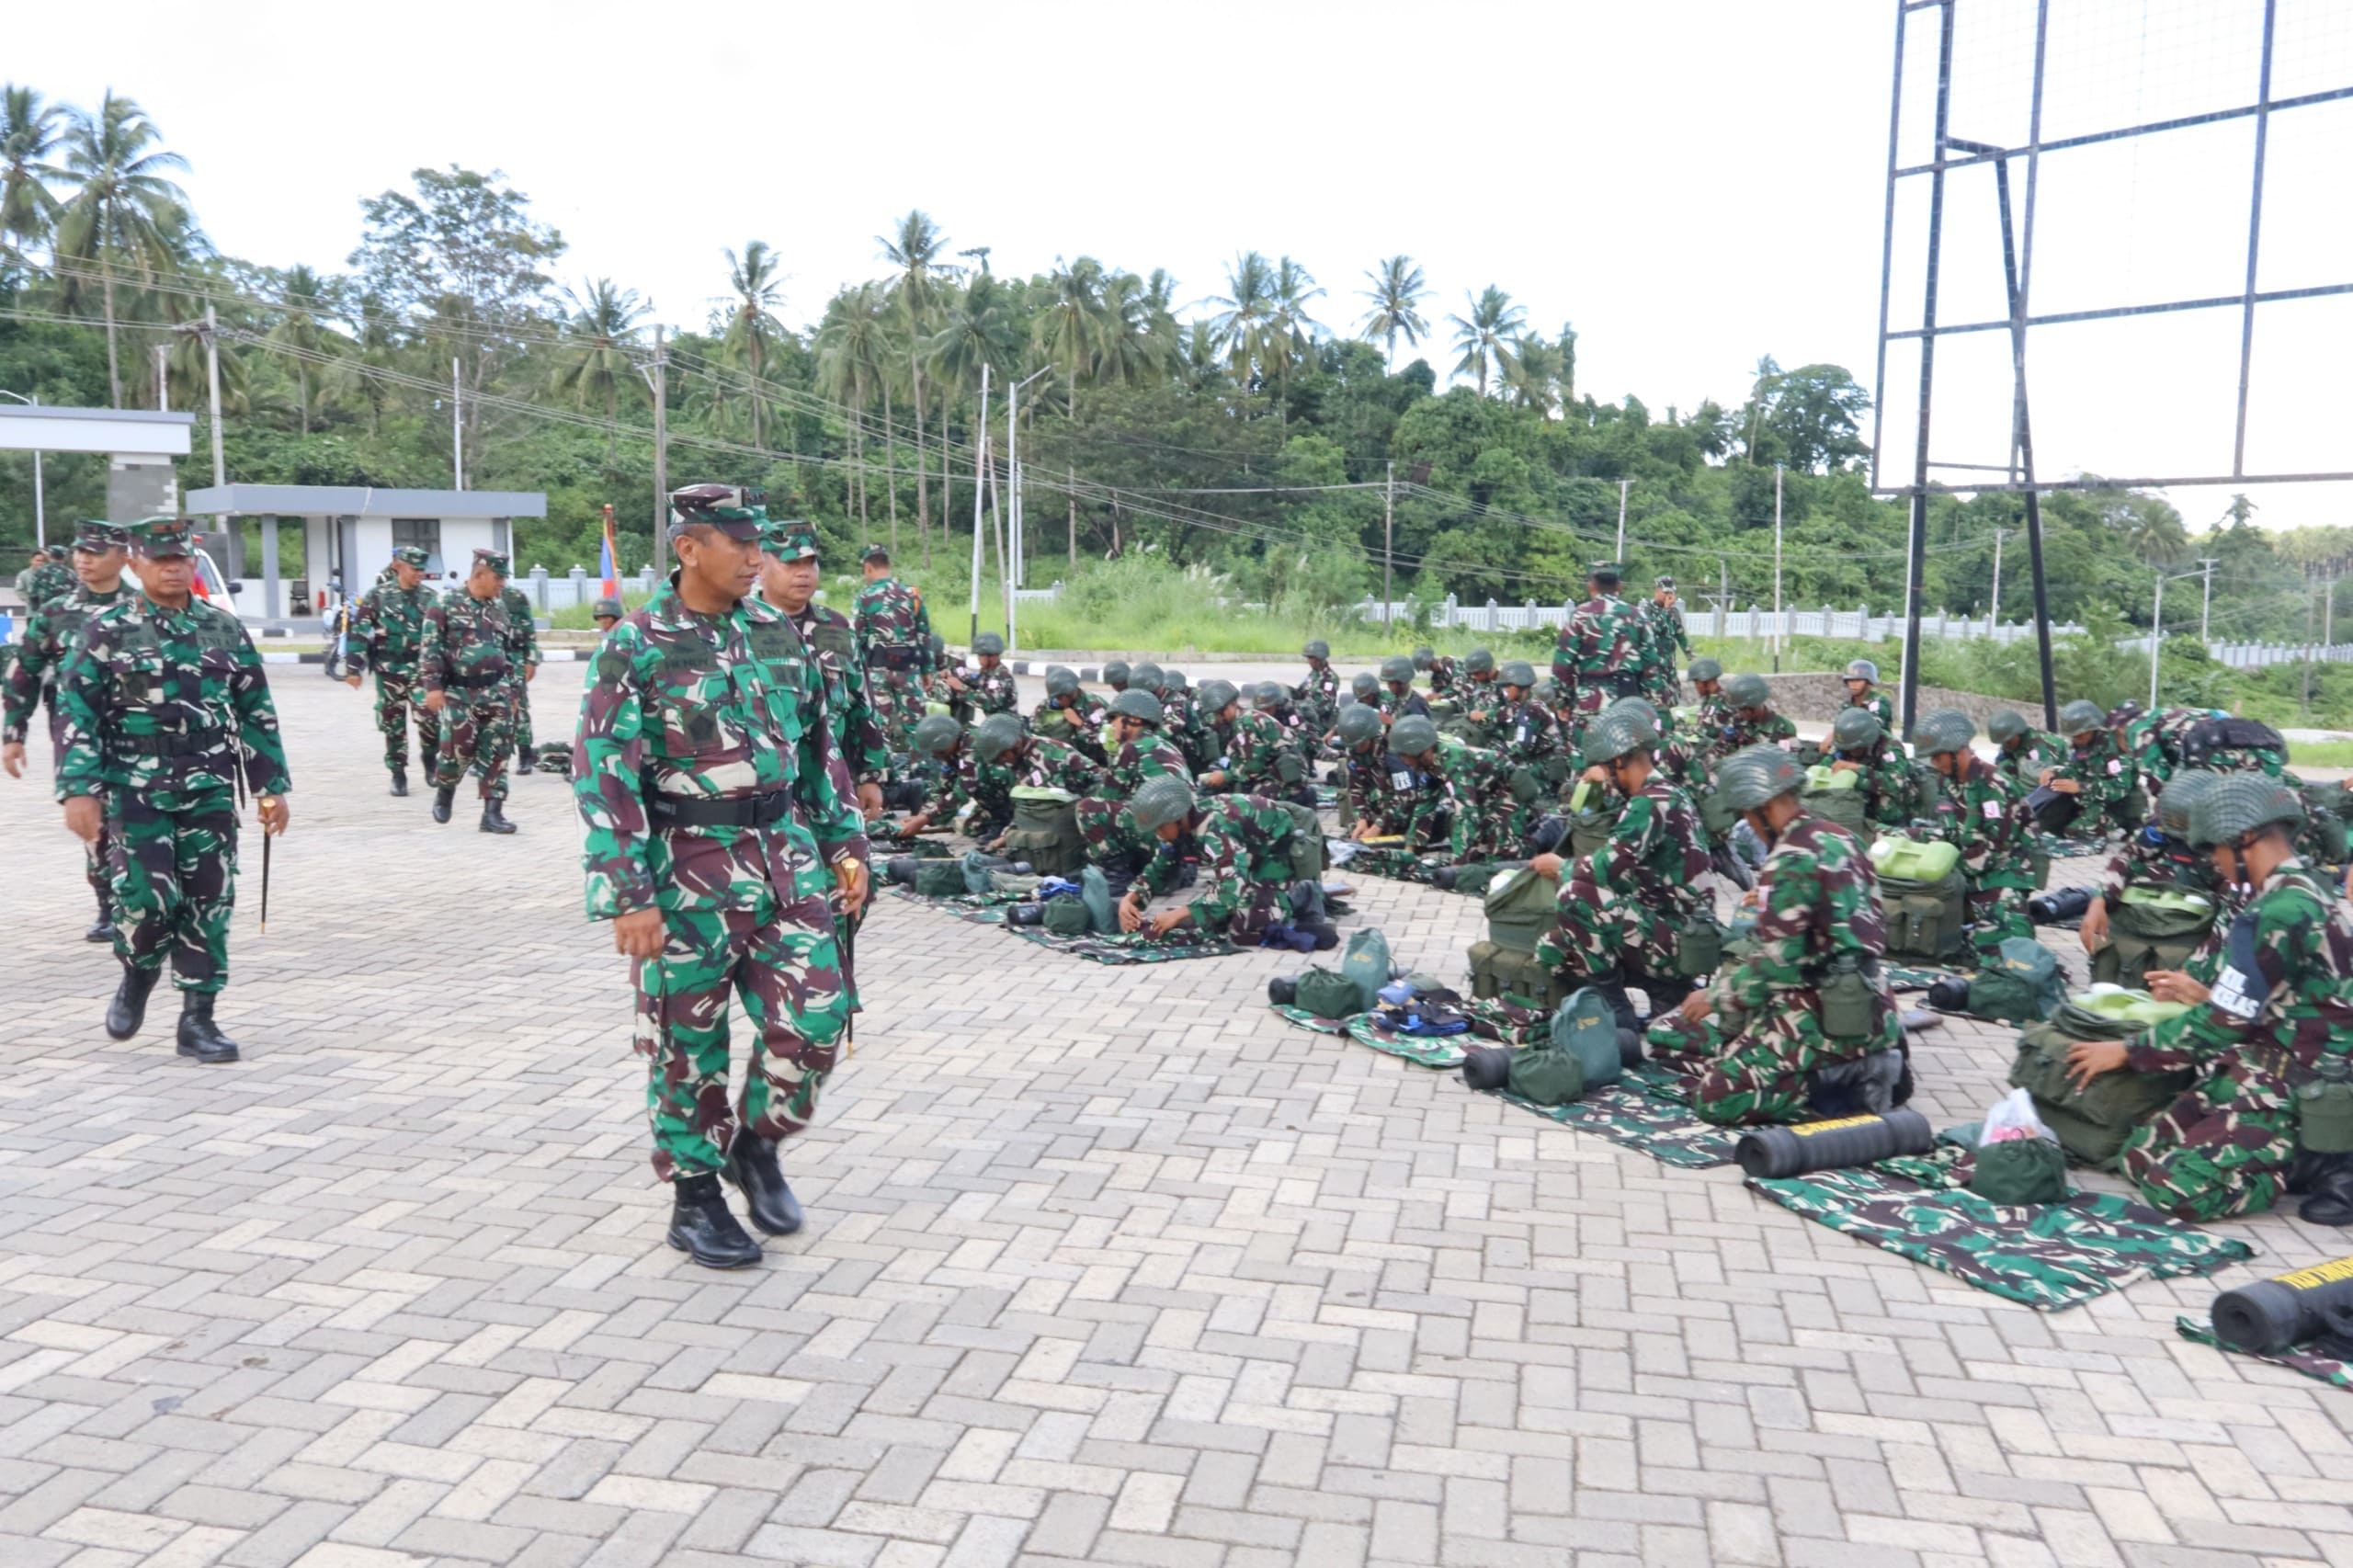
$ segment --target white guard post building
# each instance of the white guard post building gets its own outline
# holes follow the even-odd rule
[[[479,547],[512,554],[512,518],[545,517],[544,493],[233,483],[191,491],[184,511],[220,520],[201,536],[201,544],[235,587],[239,615],[249,621],[312,620],[337,596],[364,592],[389,562],[394,547],[415,545],[427,551],[429,578],[443,585],[471,570],[472,552]],[[301,574],[281,573],[282,528],[296,522],[301,527]]]

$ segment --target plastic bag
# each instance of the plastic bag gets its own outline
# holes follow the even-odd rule
[[[1970,1191],[1989,1202],[2008,1207],[2063,1202],[2070,1195],[2065,1174],[2065,1153],[2055,1134],[2041,1120],[2027,1090],[2015,1089],[1990,1110],[1981,1131],[1970,1179]]]
[[[1978,1145],[1982,1147],[2018,1138],[2037,1137],[2057,1143],[2057,1136],[2042,1120],[2036,1110],[2031,1095],[2025,1088],[2016,1088],[1990,1108],[1980,1129]]]

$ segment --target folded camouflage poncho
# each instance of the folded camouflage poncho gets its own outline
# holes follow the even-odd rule
[[[2013,1207],[1997,1206],[1964,1188],[1927,1190],[1905,1179],[1871,1171],[1836,1170],[1781,1179],[1751,1179],[1747,1186],[1794,1212],[2001,1296],[2045,1311],[2062,1310],[2143,1278],[2202,1275],[2253,1255],[2245,1242],[2211,1234],[2113,1194],[2082,1192],[2060,1203]]]
[[[984,925],[1004,925],[1006,907],[1024,901],[1022,895],[1011,892],[994,892],[938,897],[921,895],[905,887],[895,887],[891,891],[897,898],[939,911],[960,920]]]
[[[2177,1317],[2177,1331],[2182,1337],[2234,1355],[2249,1355],[2257,1359],[2341,1388],[2353,1389],[2353,1364],[2311,1349],[2296,1348],[2277,1352],[2243,1352],[2222,1344],[2209,1323],[2186,1314]]]
[[[1619,1084],[1592,1090],[1577,1102],[1553,1107],[1540,1106],[1502,1091],[1498,1097],[1545,1119],[1644,1152],[1666,1165],[1697,1170],[1732,1164],[1738,1131],[1703,1123],[1687,1108],[1677,1075],[1645,1062],[1626,1070]]]
[[[1229,956],[1243,950],[1224,938],[1183,929],[1160,937],[1139,933],[1122,933],[1058,936],[1039,926],[1006,926],[1007,933],[1039,946],[1107,965],[1145,964]],[[962,917],[979,919],[979,913]]]

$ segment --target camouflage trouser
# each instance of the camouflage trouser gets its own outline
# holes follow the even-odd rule
[[[1261,944],[1268,928],[1290,923],[1294,911],[1290,896],[1290,881],[1245,881],[1231,915],[1222,927],[1223,934],[1236,946],[1254,947]],[[1201,922],[1203,929],[1214,933],[1219,928]],[[1196,921],[1200,924],[1200,915],[1196,909]]]
[[[1971,925],[1971,943],[1982,965],[1996,960],[2001,941],[2012,937],[2034,938],[2034,929],[2025,912],[2026,892],[2008,888],[1972,887],[1966,895],[1966,915]]]
[[[1559,921],[1539,937],[1535,955],[1552,969],[1587,976],[1610,972],[1671,977],[1675,968],[1675,916],[1652,909],[1635,900],[1608,895],[1595,903],[1574,897],[1561,902]]]
[[[1689,1076],[1692,1109],[1702,1120],[1720,1125],[1775,1123],[1803,1119],[1809,1113],[1809,1075],[1813,1070],[1857,1059],[1866,1051],[1824,1036],[1811,991],[1791,992],[1766,1011],[1739,1017],[1740,1030],[1727,1040],[1716,1017],[1700,1026],[1679,1025],[1689,1046],[1680,1053],[1653,1044],[1652,1059]]]
[[[511,733],[514,756],[518,756],[534,749],[529,701],[529,685],[518,669],[510,688]]]
[[[870,665],[870,699],[891,750],[906,750],[913,729],[925,715],[926,700],[918,674],[911,669],[890,669]]]
[[[2262,1064],[2234,1054],[2217,1071],[2131,1135],[2120,1155],[2120,1168],[2149,1205],[2188,1221],[2207,1221],[2268,1210],[2279,1199],[2298,1149],[2294,1108],[2285,1079]]]
[[[833,1067],[850,1005],[839,964],[835,922],[824,894],[795,892],[760,910],[686,910],[666,912],[665,953],[638,966],[635,1047],[650,1062],[647,1096],[654,1171],[663,1180],[718,1171],[739,1128],[779,1142],[805,1130],[812,1120],[820,1088]],[[739,995],[755,1033],[739,1096],[730,1097],[730,993]]]
[[[414,671],[395,674],[379,669],[375,676],[376,693],[375,714],[384,743],[384,761],[388,769],[405,767],[407,759],[407,731],[413,722],[421,770],[427,776],[432,775],[439,738],[440,718],[423,706],[424,692]]]
[[[94,893],[101,919],[112,919],[112,866],[114,846],[119,841],[119,828],[112,811],[107,811],[98,838],[84,846],[85,881]],[[48,714],[54,766],[62,763],[63,719],[52,706]],[[103,804],[107,798],[104,790],[96,791]],[[44,687],[43,701],[48,701],[49,690]]]
[[[1157,838],[1134,827],[1125,816],[1125,801],[1087,795],[1075,802],[1076,820],[1086,845],[1086,856],[1089,863],[1107,869],[1131,862],[1139,871],[1161,848]]]
[[[1535,806],[1523,806],[1506,791],[1498,791],[1456,815],[1449,828],[1449,848],[1457,861],[1491,858],[1516,858],[1523,857],[1526,843],[1539,812]]]
[[[475,691],[449,690],[440,716],[441,729],[433,781],[437,788],[454,788],[471,769],[480,780],[479,796],[485,801],[503,801],[507,796],[506,765],[510,750],[507,688],[500,685]]]
[[[128,967],[159,972],[168,955],[178,990],[217,994],[226,983],[228,935],[233,908],[239,818],[233,803],[225,801],[195,809],[165,810],[137,790],[111,791],[107,808],[114,838],[111,849],[111,890],[116,914],[115,952]]]

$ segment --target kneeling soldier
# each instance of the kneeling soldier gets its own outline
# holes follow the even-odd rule
[[[1720,1124],[1785,1121],[1813,1114],[1882,1111],[1900,1100],[1903,1030],[1879,963],[1886,943],[1874,875],[1859,842],[1844,830],[1803,812],[1797,798],[1805,776],[1794,758],[1774,747],[1757,746],[1736,753],[1718,768],[1719,790],[1770,850],[1751,896],[1756,911],[1751,950],[1723,966],[1711,991],[1694,993],[1681,1009],[1686,1026],[1704,1025],[1716,1014],[1719,1027],[1679,1064],[1697,1077],[1692,1108],[1702,1119]]]
[[[1155,937],[1189,925],[1245,946],[1260,945],[1270,933],[1289,926],[1321,937],[1324,923],[1320,886],[1294,877],[1291,840],[1302,830],[1298,816],[1281,803],[1262,797],[1229,795],[1200,800],[1184,778],[1165,775],[1147,781],[1127,804],[1122,818],[1135,833],[1161,846],[1153,861],[1126,892],[1120,907],[1120,928],[1128,933],[1148,928]],[[1148,917],[1143,911],[1152,895],[1166,891],[1179,864],[1173,846],[1188,836],[1198,845],[1202,890],[1192,903]]]
[[[2042,767],[2036,783],[2078,799],[2080,812],[2068,830],[2075,836],[2096,836],[2112,826],[2127,833],[2140,824],[2120,820],[2119,814],[2135,782],[2135,773],[2124,757],[2101,710],[2092,701],[2079,699],[2068,704],[2061,712],[2059,728],[2068,740],[2068,751],[2056,765]]]
[[[1387,798],[1378,830],[1359,833],[1363,837],[1402,834],[1407,849],[1418,852],[1449,845],[1456,824],[1469,808],[1470,799],[1438,756],[1438,736],[1434,723],[1424,715],[1408,714],[1391,724],[1388,753],[1381,763],[1387,777]]]
[[[1115,881],[1141,873],[1154,847],[1150,835],[1137,834],[1128,824],[1121,808],[1150,778],[1167,776],[1191,782],[1190,769],[1181,750],[1162,733],[1164,710],[1158,698],[1140,686],[1120,693],[1110,705],[1110,731],[1120,746],[1105,773],[1100,789],[1077,801],[1076,818],[1087,846],[1087,858]],[[1137,676],[1148,668],[1155,684],[1160,678],[1156,666],[1138,666]]]
[[[1021,733],[1019,718],[1011,714],[993,714],[969,733],[949,715],[931,714],[917,725],[911,739],[914,751],[935,760],[945,770],[938,790],[922,810],[907,819],[903,831],[913,835],[932,824],[952,820],[966,803],[972,807],[963,831],[985,845],[999,837],[1012,821],[1011,789],[1016,781],[1007,770],[980,760],[976,743],[980,730],[995,722],[995,738]],[[1000,756],[1006,747],[999,743],[992,754]]]
[[[1899,745],[1887,736],[1882,722],[1868,707],[1851,706],[1839,712],[1831,725],[1832,752],[1827,761],[1834,771],[1850,771],[1859,774],[1857,787],[1862,794],[1866,821],[1883,827],[1902,828],[1912,820],[1915,795],[1909,761]]]
[[[1877,719],[1883,731],[1892,731],[1894,725],[1893,707],[1889,698],[1875,687],[1880,676],[1876,665],[1869,659],[1857,658],[1845,667],[1844,683],[1847,695],[1847,708],[1868,712]]]
[[[1981,965],[1992,965],[2005,938],[2034,937],[2022,903],[2034,886],[2026,837],[2029,826],[2022,813],[2023,791],[2015,781],[1975,756],[1972,746],[1974,723],[1959,710],[1944,709],[1929,713],[1916,727],[1915,744],[1944,781],[1943,799],[1933,820],[1937,837],[1957,847],[1967,887],[1966,901],[1971,939]]]
[[[1769,686],[1762,676],[1749,673],[1736,674],[1722,683],[1722,697],[1730,712],[1720,736],[1718,754],[1724,756],[1759,744],[1779,745],[1798,739],[1794,723],[1773,709]]]

